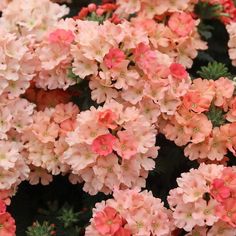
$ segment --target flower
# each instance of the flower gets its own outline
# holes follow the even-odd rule
[[[97,231],[103,235],[109,235],[107,234],[113,235],[121,228],[122,224],[122,219],[119,214],[114,208],[107,206],[107,207],[103,209],[103,211],[97,213],[94,217],[95,229],[96,227]]]
[[[181,64],[177,63],[172,63],[170,66],[170,72],[173,77],[179,80],[187,79],[185,78],[188,77],[188,74],[184,67]]]
[[[172,227],[171,217],[167,209],[164,207],[162,202],[158,198],[154,198],[151,192],[145,191],[141,192],[137,189],[129,190],[117,190],[117,188],[114,192],[114,199],[110,199],[96,204],[93,210],[93,216],[90,221],[90,225],[86,228],[85,235],[88,236],[96,235],[129,236],[147,235],[148,236],[152,235],[165,236],[170,235],[174,227]],[[110,212],[108,217],[108,208]]]
[[[197,113],[201,113],[208,110],[210,106],[211,103],[212,102],[207,99],[202,97],[201,96],[200,92],[187,92],[184,97],[183,99],[183,103],[186,108],[193,111]]]
[[[8,212],[5,213],[0,215],[0,236],[15,236],[16,228],[15,221],[12,217]]]
[[[56,30],[50,33],[49,36],[49,42],[52,43],[59,43],[68,44],[72,43],[75,37],[72,31],[71,30],[57,29]]]
[[[107,110],[99,112],[98,115],[98,122],[99,124],[111,129],[115,129],[117,126],[116,121],[118,117],[117,114],[115,114],[112,110],[108,109]]]
[[[114,145],[114,149],[122,158],[126,159],[130,159],[133,155],[137,153],[137,145],[135,141],[130,133],[125,131],[119,131],[117,134],[119,139],[117,139]]]
[[[123,51],[118,48],[111,48],[107,54],[105,55],[104,59],[104,63],[107,67],[107,68],[111,69],[116,67],[125,59],[125,55]]]
[[[233,227],[235,228],[236,226],[236,203],[235,198],[229,198],[225,200],[224,200],[223,204],[219,205],[217,205],[215,210],[218,217],[220,217],[220,219],[229,224]]]
[[[119,229],[114,235],[115,236],[131,236],[131,234],[130,230],[122,227],[120,228]]]
[[[6,213],[6,206],[5,202],[1,199],[0,200],[0,216],[5,213]]]
[[[116,139],[113,135],[109,134],[104,134],[106,135],[101,135],[99,136],[93,141],[92,146],[92,150],[96,153],[102,156],[106,156],[112,153],[114,145],[116,141]]]
[[[225,185],[224,180],[216,178],[216,180],[215,178],[212,184],[211,193],[211,194],[217,201],[224,202],[225,200],[226,199],[230,197],[230,188],[226,186]]]
[[[189,172],[181,174],[181,178],[177,178],[178,187],[170,191],[170,195],[168,196],[168,200],[170,207],[173,212],[174,223],[178,228],[182,228],[189,232],[194,232],[194,228],[209,226],[209,232],[215,232],[219,225],[223,225],[223,221],[229,224],[228,229],[235,229],[236,207],[235,195],[231,193],[236,189],[234,184],[236,169],[233,167],[224,167],[223,165],[207,164],[201,163],[198,169],[191,169]]]
[[[179,36],[184,37],[190,34],[194,28],[195,24],[195,23],[191,15],[191,14],[183,12],[176,12],[172,14],[168,22],[168,25],[172,31],[179,35]]]

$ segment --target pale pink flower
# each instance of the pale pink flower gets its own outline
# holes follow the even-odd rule
[[[0,167],[6,170],[8,170],[15,167],[16,163],[18,159],[22,158],[21,154],[20,153],[23,147],[22,146],[20,143],[7,141],[0,141]]]
[[[234,95],[233,94],[235,88],[233,82],[227,78],[222,77],[215,81],[216,91],[216,95],[214,103],[217,106],[223,106],[225,102],[225,100],[230,98]]]
[[[53,179],[52,175],[47,172],[48,171],[40,167],[36,167],[32,165],[30,167],[31,170],[29,176],[29,182],[31,185],[35,185],[41,183],[43,185],[47,185],[51,182],[52,182]]]
[[[60,5],[52,2],[48,0],[43,0],[39,2],[35,1],[28,2],[26,5],[24,0],[12,0],[4,10],[3,15],[1,19],[1,24],[5,25],[8,31],[15,33],[20,36],[33,35],[39,42],[43,38],[48,30],[52,29],[63,16],[69,14],[69,9],[64,5]],[[19,14],[19,10],[21,13],[23,14]]]
[[[115,143],[113,148],[118,154],[121,158],[125,159],[129,159],[134,155],[137,153],[137,146],[136,142],[130,133],[126,131],[120,131],[117,133],[118,137],[118,138]]]
[[[75,119],[77,115],[79,112],[79,108],[74,104],[70,102],[71,103],[64,104],[60,104],[56,105],[55,109],[52,115],[53,116],[53,120],[57,123],[62,123],[64,121],[73,118],[71,119]]]
[[[89,82],[89,86],[92,91],[91,94],[92,99],[98,103],[103,103],[101,102],[109,101],[118,97],[118,91],[110,87],[100,83],[99,80],[95,79]]]
[[[12,116],[8,107],[1,107],[0,112],[0,138],[2,139],[6,139],[7,137],[6,132],[10,130],[12,123],[12,121],[11,123],[13,117]]]
[[[218,220],[218,218],[215,214],[215,208],[217,204],[217,202],[213,199],[212,199],[207,202],[205,200],[199,199],[195,204],[195,210],[193,214],[194,219],[200,220],[202,221],[204,225],[211,226],[215,224]]]
[[[85,168],[90,166],[91,164],[95,163],[98,156],[99,155],[95,153],[91,150],[90,146],[82,145],[83,144],[79,144],[74,146],[72,146],[74,147],[69,149],[62,155],[64,155],[63,158],[64,162],[71,166],[74,172],[77,173]]]

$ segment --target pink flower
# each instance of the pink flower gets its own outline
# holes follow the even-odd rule
[[[111,207],[107,206],[104,210],[97,213],[94,218],[95,226],[95,227],[99,233],[100,233],[103,235],[114,235],[122,226],[123,221],[121,217],[115,209]]]
[[[215,211],[216,211],[216,215],[221,218],[221,220],[230,224],[231,226],[236,227],[236,203],[235,198],[229,198],[225,200],[224,201],[221,205],[216,206]]]
[[[195,91],[191,92],[187,92],[183,99],[183,103],[185,107],[189,110],[191,110],[197,113],[201,113],[208,110],[211,104],[211,101],[206,98],[202,97],[200,93],[201,92]]]
[[[188,74],[184,67],[181,64],[177,63],[172,63],[170,67],[170,72],[173,77],[179,80],[182,80],[187,78]]]
[[[58,29],[49,34],[49,42],[53,43],[57,43],[70,44],[73,42],[75,37],[71,30]]]
[[[210,192],[211,194],[217,201],[222,202],[230,196],[230,188],[226,186],[225,185],[224,180],[216,178],[215,180],[214,178],[212,185],[211,192]]]
[[[99,112],[98,115],[98,121],[99,125],[101,125],[111,129],[115,129],[117,126],[115,122],[117,118],[117,114],[115,114],[112,110],[108,109],[107,110]]]
[[[191,15],[192,14],[189,14],[184,12],[178,13],[180,12],[176,12],[172,14],[168,22],[168,25],[172,31],[176,33],[178,35],[182,37],[184,37],[190,34],[194,28],[195,24],[193,19]]]
[[[16,227],[15,222],[15,221],[12,217],[7,211],[6,213],[5,213],[1,215],[0,216],[0,236],[15,236]]]
[[[116,140],[116,138],[111,134],[104,134],[106,135],[101,135],[99,136],[93,141],[92,146],[92,150],[96,153],[102,156],[106,156],[112,153],[114,144],[115,144]]]
[[[104,60],[104,64],[110,69],[117,67],[125,58],[125,55],[123,51],[118,48],[111,48],[107,54],[105,55]]]
[[[114,150],[124,159],[130,159],[131,157],[137,153],[137,146],[135,141],[132,135],[127,131],[119,131],[117,134],[119,138],[119,140],[117,140],[114,146]]]
[[[66,134],[66,133],[74,130],[76,126],[75,121],[71,119],[66,119],[68,120],[64,120],[60,125],[60,133],[62,134]]]
[[[222,77],[215,81],[216,93],[216,95],[214,103],[217,106],[223,106],[223,103],[224,105],[226,99],[230,99],[233,96],[234,90],[235,89],[234,82],[227,78]]]
[[[150,50],[150,46],[145,44],[146,43],[139,43],[136,48],[135,48],[133,53],[134,53],[135,60],[138,60],[143,57],[144,54]]]
[[[139,43],[137,47],[135,49],[133,53],[134,53],[135,61],[139,68],[143,70],[145,74],[147,74],[150,78],[158,72],[158,70],[162,71],[162,65],[161,67],[157,60],[157,53],[154,51],[150,49],[149,45],[145,45],[144,43]]]

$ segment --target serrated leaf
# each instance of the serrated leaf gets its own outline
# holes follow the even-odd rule
[[[221,77],[227,77],[231,78],[231,76],[232,76],[228,70],[228,69],[225,65],[225,64],[217,62],[213,61],[215,62],[209,62],[207,66],[202,66],[199,72],[198,70],[197,73],[201,78],[211,80],[216,80],[220,78]]]

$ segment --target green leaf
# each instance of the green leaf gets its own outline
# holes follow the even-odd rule
[[[231,78],[232,76],[228,70],[228,69],[225,65],[225,64],[217,62],[213,61],[215,62],[209,62],[207,66],[202,66],[200,70],[201,71],[197,71],[197,74],[204,79],[212,80],[216,80],[220,78],[221,77],[227,77]]]
[[[86,20],[91,21],[95,21],[100,23],[98,24],[102,24],[106,19],[106,15],[99,16],[94,12],[92,12],[88,17],[87,15]]]
[[[79,213],[78,212],[74,212],[73,208],[69,206],[65,206],[60,210],[59,215],[57,218],[62,222],[65,228],[67,228],[71,227],[76,223],[78,222]]]
[[[213,126],[214,127],[218,127],[226,123],[226,121],[224,117],[224,113],[223,110],[213,105],[212,105],[209,110],[206,114],[209,120],[212,122]]]
[[[54,230],[54,225],[50,224],[46,221],[44,221],[41,225],[37,220],[33,225],[27,228],[26,235],[29,236],[51,236],[53,235],[55,231]]]
[[[220,4],[213,4],[215,5],[210,4],[207,2],[202,2],[200,1],[195,7],[195,13],[200,17],[198,18],[205,19],[209,19],[218,18],[222,16],[229,17],[229,15],[224,13],[223,9],[224,10],[222,5]]]

